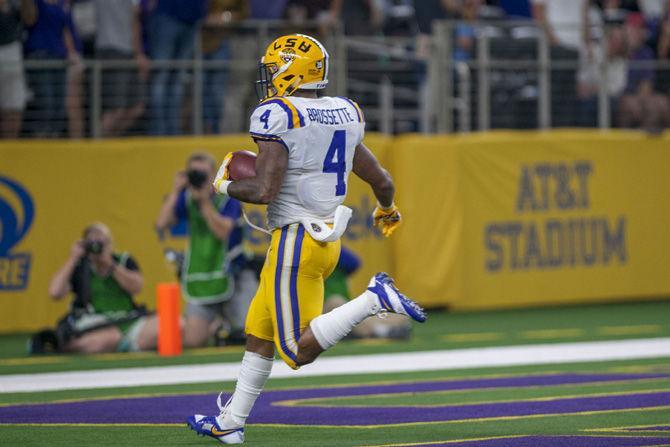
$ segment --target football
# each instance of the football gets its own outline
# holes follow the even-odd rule
[[[228,166],[229,176],[231,180],[240,180],[248,178],[255,177],[256,173],[255,166],[257,155],[250,151],[242,150],[234,152]]]

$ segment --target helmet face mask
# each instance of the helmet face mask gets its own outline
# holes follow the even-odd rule
[[[259,65],[259,74],[256,83],[256,93],[261,101],[276,96],[289,96],[299,89],[312,90],[325,88],[327,84],[328,62],[329,57],[327,52],[320,42],[309,36],[298,34],[293,34],[278,38],[269,45]]]
[[[256,94],[259,100],[263,100],[270,97],[276,96],[277,94],[276,90],[272,84],[272,77],[276,70],[273,71],[271,68],[272,66],[276,67],[276,64],[264,64],[261,62],[258,66],[258,78],[255,85]]]

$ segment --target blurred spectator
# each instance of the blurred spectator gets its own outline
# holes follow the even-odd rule
[[[350,36],[366,36],[371,35],[379,31],[382,24],[383,17],[376,0],[333,0],[330,10],[331,14],[331,20],[334,24],[338,19],[344,26],[344,33]]]
[[[241,216],[241,204],[238,200],[222,195],[214,194],[211,187],[216,171],[216,165],[212,155],[198,152],[191,155],[187,162],[187,172],[181,171],[176,174],[172,190],[163,204],[156,222],[157,231],[163,232],[183,220],[188,221],[189,247],[180,276],[182,295],[188,302],[183,328],[184,347],[195,347],[205,345],[223,323],[229,325],[229,331],[237,339],[242,337],[248,306],[255,292],[257,284],[255,273],[244,266],[244,255],[241,250],[241,229],[237,224]]]
[[[667,97],[655,91],[655,76],[654,69],[648,63],[654,61],[654,54],[651,48],[645,45],[646,33],[644,18],[641,14],[635,13],[628,16],[625,27],[628,44],[628,55],[629,65],[627,85],[625,90],[625,94],[621,99],[619,113],[620,125],[625,128],[640,127],[650,132],[657,132],[667,126],[670,118],[670,111]]]
[[[499,0],[495,2],[497,6],[501,8],[510,19],[526,19],[532,17],[532,12],[531,7],[530,0]]]
[[[235,30],[235,25],[248,17],[248,6],[245,0],[210,0],[208,12],[202,34],[202,44],[203,58],[208,61],[230,61],[230,36]],[[221,128],[221,122],[223,110],[223,102],[226,92],[229,67],[205,68],[203,79],[203,116],[205,133],[219,133]]]
[[[637,0],[595,0],[594,3],[602,12],[605,23],[612,24],[622,24],[625,20],[628,13],[633,12],[638,12],[639,10]]]
[[[22,116],[26,103],[27,93],[25,83],[21,40],[23,25],[33,26],[37,19],[37,10],[34,0],[0,0],[0,137],[5,138],[18,138],[21,128]]]
[[[577,51],[584,46],[586,20],[589,4],[588,0],[532,0],[532,5],[533,17],[538,24],[544,31],[551,45],[558,46]]]
[[[384,18],[384,26],[383,31],[386,36],[414,36],[418,33],[418,29],[413,0],[381,0],[381,5]]]
[[[344,304],[351,299],[348,283],[348,278],[360,268],[361,261],[356,254],[342,245],[339,261],[335,269],[326,280],[324,286],[324,313],[325,313]],[[349,338],[381,338],[408,339],[411,334],[411,325],[406,316],[391,314],[385,314],[383,319],[378,316],[369,317],[353,329]]]
[[[461,14],[462,5],[460,0],[439,0],[446,14],[446,19],[456,19],[460,18]],[[415,7],[420,3],[422,3],[421,1],[417,1]]]
[[[639,10],[644,16],[647,21],[650,21],[661,18],[667,4],[667,0],[638,0]]]
[[[338,0],[289,0],[286,8],[289,19],[296,21],[317,20],[329,12],[332,3]]]
[[[72,20],[77,33],[82,43],[82,49],[81,53],[84,58],[89,59],[95,56],[94,48],[95,44],[96,23],[95,16],[95,7],[94,0],[72,0]]]
[[[140,18],[140,0],[117,0],[113,3],[106,0],[95,0],[96,36],[96,57],[103,60],[135,60],[137,68],[124,67],[120,68],[104,67],[102,79],[102,102],[103,112],[101,125],[103,136],[121,136],[144,114],[144,84],[149,78],[149,62],[144,51]]]
[[[658,59],[667,65],[670,60],[670,0],[667,0],[662,18],[660,21],[659,30],[659,38],[657,48]],[[670,97],[670,67],[667,66],[658,70],[657,75],[657,82],[658,90],[669,97]]]
[[[85,72],[85,67],[82,62],[83,48],[83,44],[73,19],[69,23],[69,28],[72,44],[77,54],[77,58],[71,58],[71,63],[68,65],[66,73],[66,89],[65,106],[68,126],[68,134],[70,138],[84,138],[83,87]],[[73,0],[69,0],[71,6]]]
[[[589,0],[532,0],[532,11],[534,20],[541,28],[552,47],[550,55],[552,61],[558,61],[566,65],[558,69],[554,69],[551,74],[552,125],[556,127],[576,125],[577,83],[576,76],[580,58],[585,56],[580,53],[589,51],[590,41],[587,39]]]
[[[143,277],[135,260],[127,253],[114,253],[112,235],[108,227],[101,223],[94,223],[84,230],[82,239],[73,244],[69,258],[52,278],[49,288],[49,295],[55,299],[61,299],[70,293],[76,295],[71,307],[71,312],[60,322],[56,331],[60,351],[90,353],[148,350],[156,348],[157,332],[157,319],[135,303],[132,297],[141,291],[143,284]]]
[[[149,37],[151,48],[151,58],[158,61],[171,60],[185,60],[191,58],[194,53],[196,32],[200,21],[205,17],[207,9],[207,0],[158,0],[150,22],[150,30]],[[162,67],[156,70],[153,77],[151,87],[151,112],[152,116],[151,133],[155,135],[175,135],[181,133],[180,118],[186,71],[185,69],[172,70]]]
[[[286,7],[286,17],[291,24],[291,28],[301,30],[300,32],[307,32],[315,36],[320,39],[325,39],[327,35],[334,27],[338,25],[338,17],[335,9],[339,8],[337,4],[341,3],[341,0],[289,0]],[[313,27],[305,27],[305,21],[317,22],[316,32]],[[288,29],[284,32],[294,32],[292,29]],[[359,9],[362,6],[358,5]]]
[[[70,4],[68,0],[35,0],[38,9],[37,20],[28,30],[28,38],[24,46],[26,58],[30,60],[61,60],[75,66],[81,64],[79,55],[76,50],[72,33],[72,22]],[[64,67],[45,68],[29,71],[29,77],[32,93],[34,110],[30,110],[26,115],[33,127],[33,133],[37,136],[46,137],[59,135],[64,128],[64,119],[66,80],[65,66]]]
[[[594,45],[589,56],[580,67],[578,74],[578,91],[579,105],[578,109],[579,125],[586,127],[596,127],[598,123],[598,97],[601,86],[605,86],[610,103],[610,111],[616,110],[617,102],[626,87],[627,77],[627,53],[625,33],[622,27],[612,26],[607,29],[604,39],[606,39],[604,51],[602,45]]]
[[[667,0],[660,27],[660,33],[658,45],[658,58],[662,60],[666,60],[670,59],[670,0]]]
[[[448,19],[452,19],[460,15],[460,5],[459,0],[425,0],[417,1],[414,5],[418,32],[416,37],[415,52],[417,59],[417,75],[419,87],[419,99],[426,109],[433,107],[434,95],[427,80],[427,67],[432,54],[432,42],[433,24],[437,21]]]
[[[419,35],[427,36],[431,34],[433,22],[450,18],[454,18],[453,11],[448,9],[453,2],[453,0],[446,1],[444,0],[426,0],[422,1],[417,1],[414,6]]]
[[[472,59],[475,46],[476,33],[475,22],[478,18],[479,10],[481,6],[481,0],[463,0],[462,20],[457,23],[454,30],[455,35],[453,55],[454,62],[466,62]]]
[[[416,54],[419,59],[423,61],[427,61],[431,53],[431,42],[434,22],[456,17],[458,11],[458,7],[455,0],[424,0],[415,2],[415,12],[418,30],[416,46]]]
[[[283,18],[288,0],[249,0],[248,5],[250,10],[249,14],[252,19],[263,20],[277,20]]]
[[[258,47],[265,44],[260,42],[257,33],[253,30],[240,28],[234,33],[229,34],[228,39],[229,43],[230,61],[234,61],[227,71],[229,75],[226,81],[226,90],[223,99],[223,110],[228,112],[220,124],[220,133],[239,133],[247,127],[248,111],[258,105],[258,99],[254,91],[254,83],[258,75],[258,63],[261,55],[266,49]],[[263,1],[252,2],[252,8],[245,8],[245,14],[256,14]],[[274,14],[284,10],[278,6],[287,3],[282,1],[274,2],[268,8]],[[257,17],[252,15],[250,19],[265,19],[265,16]],[[270,32],[278,32],[273,27]],[[255,12],[253,3],[257,3]]]
[[[145,55],[151,55],[151,47],[149,39],[150,22],[158,0],[140,0],[139,4],[140,16],[140,26],[142,33],[141,37],[142,41],[142,48]]]
[[[663,30],[663,22],[666,17],[666,11],[670,10],[670,0],[639,0],[640,11],[645,18],[646,26],[649,32],[647,42],[654,51],[657,52]]]

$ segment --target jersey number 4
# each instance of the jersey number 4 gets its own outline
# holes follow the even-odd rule
[[[268,129],[269,128],[269,124],[268,123],[271,111],[272,110],[268,108],[259,118],[260,121],[264,123],[264,129]]]
[[[346,184],[344,179],[346,171],[346,159],[345,155],[346,147],[346,130],[339,130],[335,131],[326,155],[323,165],[323,173],[333,173],[337,174],[337,181],[335,195],[338,196],[342,196],[346,194]]]

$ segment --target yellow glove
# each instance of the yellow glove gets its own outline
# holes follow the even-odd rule
[[[223,183],[230,180],[229,176],[228,167],[233,155],[232,151],[225,156],[223,161],[217,173],[214,181],[213,186],[216,192],[225,194],[226,193],[220,189]]]
[[[401,215],[394,203],[389,208],[384,208],[378,203],[373,213],[373,217],[374,225],[380,227],[382,234],[386,237],[390,236],[401,222]]]

